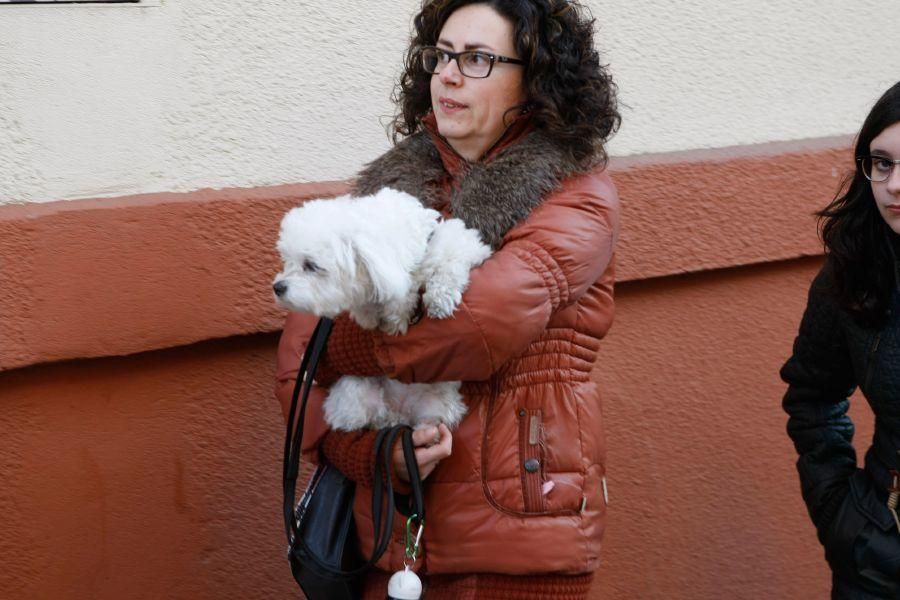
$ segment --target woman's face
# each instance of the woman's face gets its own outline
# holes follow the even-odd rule
[[[875,173],[880,165],[882,169],[892,169],[887,180],[882,182],[870,182],[874,198],[879,211],[890,228],[896,233],[900,234],[900,164],[891,165],[885,161],[879,162],[875,160],[872,169]],[[888,161],[900,159],[900,121],[886,128],[871,141],[869,150],[871,156],[884,158]]]
[[[465,77],[460,73],[458,63],[452,59],[438,74],[432,75],[430,87],[432,104],[439,132],[461,156],[471,161],[478,160],[501,136],[511,118],[518,114],[512,111],[504,124],[504,116],[510,108],[525,103],[526,97],[523,82],[523,66],[496,61],[489,76],[481,79]],[[473,50],[514,58],[520,58],[516,53],[513,41],[513,24],[490,7],[483,4],[471,4],[458,9],[451,14],[441,30],[435,46],[454,52]]]

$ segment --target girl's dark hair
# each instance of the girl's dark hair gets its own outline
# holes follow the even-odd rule
[[[443,25],[455,10],[470,4],[487,4],[513,24],[515,45],[519,57],[526,62],[523,81],[529,100],[527,106],[536,125],[569,152],[576,164],[585,165],[608,159],[603,144],[617,130],[621,120],[617,108],[616,87],[606,66],[601,64],[593,43],[593,20],[577,1],[557,0],[424,0],[421,11],[414,18],[415,33],[405,56],[403,73],[393,96],[399,111],[392,124],[394,138],[411,135],[421,128],[421,120],[431,108],[430,87],[431,75],[424,70],[419,54],[421,46],[435,45]]]
[[[885,317],[895,281],[893,244],[895,236],[879,213],[871,188],[857,161],[855,170],[845,177],[834,200],[818,214],[822,238],[828,255],[834,266],[835,286],[839,302],[861,322],[874,325],[880,323]],[[856,139],[854,159],[869,155],[871,142],[886,128],[900,121],[900,81],[885,92],[875,104],[866,118]]]

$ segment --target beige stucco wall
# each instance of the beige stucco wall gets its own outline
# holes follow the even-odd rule
[[[383,126],[392,112],[389,96],[418,0],[258,1],[202,2],[198,0],[156,0],[152,6],[0,6],[0,204],[138,193],[345,179],[389,145]],[[897,75],[885,66],[885,57],[900,56],[900,41],[881,1],[744,0],[724,3],[713,0],[587,1],[598,20],[598,41],[620,85],[625,125],[610,147],[616,156],[848,134],[855,131],[869,106]]]

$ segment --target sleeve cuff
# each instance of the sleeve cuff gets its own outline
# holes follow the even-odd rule
[[[373,475],[372,453],[374,448],[375,432],[370,430],[349,432],[329,430],[323,438],[321,449],[326,459],[348,478],[360,485],[371,487]]]
[[[323,454],[329,462],[348,478],[360,485],[371,488],[373,483],[374,475],[374,448],[376,431],[370,430],[348,432],[333,430],[329,430],[323,438],[321,448]],[[409,484],[401,480],[397,475],[396,470],[391,468],[391,480],[395,494],[410,494],[412,490]]]
[[[325,358],[328,371],[347,375],[363,377],[375,377],[385,375],[386,370],[378,359],[382,346],[379,333],[362,329],[346,315],[341,315],[335,319]]]

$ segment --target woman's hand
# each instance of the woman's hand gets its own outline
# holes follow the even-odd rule
[[[425,480],[442,459],[451,455],[452,447],[452,436],[446,425],[442,424],[436,427],[427,427],[412,431],[412,441],[421,479]],[[402,445],[399,441],[394,445],[393,458],[396,475],[404,482],[409,482],[409,475],[407,471]]]

